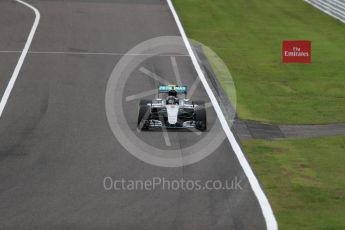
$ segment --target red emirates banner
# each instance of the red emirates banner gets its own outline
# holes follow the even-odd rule
[[[286,41],[288,40],[284,41],[283,40],[282,49],[282,62],[285,63],[307,63],[307,64],[311,63],[311,41],[304,40]]]

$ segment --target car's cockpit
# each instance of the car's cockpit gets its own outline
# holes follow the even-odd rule
[[[175,104],[179,104],[179,98],[177,98],[177,92],[174,90],[170,90],[168,93],[168,95],[166,99],[166,104],[169,105]]]

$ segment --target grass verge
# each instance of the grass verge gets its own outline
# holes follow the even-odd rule
[[[291,124],[319,124],[337,122],[344,122],[345,114],[345,60],[345,25],[323,13],[301,0],[232,0],[173,0],[187,34],[191,38],[207,45],[219,55],[230,69],[237,88],[237,110],[240,118],[274,123]],[[294,39],[307,39],[313,41],[312,64],[291,64],[285,65],[281,63],[281,41]]]
[[[345,220],[344,216],[345,210],[345,169],[344,165],[345,159],[345,136],[338,137],[318,138],[306,140],[279,140],[271,141],[255,140],[241,142],[245,150],[250,161],[262,183],[269,198],[275,213],[281,230],[319,230],[336,230],[345,229]]]

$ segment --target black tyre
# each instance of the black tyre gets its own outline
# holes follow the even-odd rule
[[[202,101],[196,101],[192,103],[195,104],[195,128],[201,131],[205,131],[207,128],[207,119],[206,114],[205,103]]]
[[[148,130],[149,128],[149,121],[148,121],[150,116],[151,108],[146,104],[142,105],[141,104],[139,108],[138,123],[138,127],[142,130]]]

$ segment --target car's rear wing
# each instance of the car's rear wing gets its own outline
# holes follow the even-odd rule
[[[159,88],[159,93],[167,93],[171,90],[175,90],[178,94],[187,94],[187,86],[183,86],[171,85],[161,85]]]

